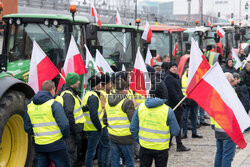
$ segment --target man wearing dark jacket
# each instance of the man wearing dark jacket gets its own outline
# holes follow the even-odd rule
[[[182,99],[184,97],[182,93],[180,81],[179,77],[177,73],[177,64],[175,63],[170,63],[169,67],[169,71],[164,81],[168,91],[168,105],[172,108],[174,108]],[[182,127],[182,116],[184,108],[183,108],[181,104],[174,112],[177,120],[180,127]],[[178,136],[176,136],[177,147],[177,151],[189,151],[190,149],[191,148],[187,148],[182,144],[181,137],[181,130]]]
[[[103,122],[103,120],[104,112],[103,114],[100,98],[100,92],[97,90],[100,90],[101,86],[101,78],[95,75],[93,76],[89,77],[88,82],[91,88],[91,90],[86,93],[83,99],[83,103],[88,106],[88,111],[84,113],[84,118],[85,116],[86,121],[84,125],[84,129],[87,133],[88,140],[87,153],[86,151],[85,161],[86,167],[91,167],[93,166],[93,162],[98,144],[100,144],[100,148],[98,148],[103,150],[98,150],[103,154],[98,154],[98,161],[102,161],[97,163],[103,165],[101,166],[105,167],[109,165],[108,163],[109,157],[109,141],[107,138],[105,126]]]
[[[240,75],[243,81],[243,83],[245,83],[248,89],[249,95],[250,93],[250,62],[248,61],[245,66],[245,67],[240,73]]]
[[[116,93],[113,94],[108,96],[108,102],[105,107],[107,115],[108,129],[109,136],[111,143],[111,167],[115,167],[120,166],[120,159],[121,155],[123,155],[127,167],[134,167],[134,152],[133,147],[134,141],[129,129],[130,122],[133,116],[135,109],[133,101],[127,98],[126,99],[126,94],[127,90],[125,90],[126,86],[126,82],[120,77],[115,80],[115,87]]]
[[[178,136],[180,129],[178,123],[175,117],[174,113],[171,108],[164,104],[167,99],[165,85],[163,82],[157,83],[153,87],[150,92],[151,98],[146,99],[145,103],[141,104],[135,113],[132,119],[130,126],[130,130],[135,140],[140,143],[141,147],[140,152],[140,167],[148,167],[152,166],[153,159],[154,159],[156,167],[163,167],[167,166],[168,159],[168,155],[170,136]]]
[[[34,136],[35,142],[35,166],[39,167],[42,166],[50,166],[51,161],[57,166],[71,166],[69,156],[67,151],[65,142],[63,139],[69,137],[69,123],[65,114],[62,106],[59,102],[55,101],[53,97],[55,94],[55,84],[51,81],[48,80],[43,82],[41,89],[30,101],[27,107],[27,110],[24,116],[24,128],[27,133]]]
[[[81,106],[81,102],[79,97],[81,93],[76,89],[78,88],[80,83],[80,79],[79,75],[73,72],[72,73],[68,73],[66,76],[66,84],[63,84],[58,93],[63,99],[63,103],[64,110],[69,121],[70,127],[70,136],[66,141],[67,149],[70,155],[70,158],[72,166],[76,165],[77,157],[77,151],[80,147],[81,141],[82,141],[83,127],[84,118],[83,115],[83,111]],[[83,107],[84,111],[86,107]]]

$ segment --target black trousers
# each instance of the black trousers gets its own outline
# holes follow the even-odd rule
[[[152,165],[153,160],[155,160],[155,167],[165,167],[167,166],[168,158],[168,149],[162,150],[161,151],[157,150],[153,150],[142,147],[141,146],[139,154],[140,162],[140,167],[151,167]]]

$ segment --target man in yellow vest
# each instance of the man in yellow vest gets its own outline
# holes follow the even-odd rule
[[[107,138],[105,126],[103,122],[103,118],[104,112],[103,114],[100,98],[100,92],[97,90],[100,90],[101,86],[101,78],[95,75],[94,76],[89,77],[88,82],[91,88],[85,95],[83,99],[83,104],[87,105],[89,107],[88,108],[87,112],[84,112],[84,116],[86,120],[85,124],[84,125],[84,130],[87,134],[88,140],[87,150],[85,158],[85,163],[86,167],[92,167],[96,151],[98,145],[100,145],[99,152],[101,152],[101,154],[99,153],[97,159],[98,157],[98,164],[102,164],[102,166],[108,166],[109,153],[109,141]]]
[[[133,116],[135,110],[133,101],[127,98],[126,96],[127,90],[125,90],[126,88],[126,81],[122,78],[120,77],[114,80],[114,85],[116,92],[116,93],[113,94],[108,96],[108,102],[106,103],[106,107],[105,107],[107,115],[108,129],[109,138],[111,143],[111,167],[115,167],[120,166],[120,161],[121,155],[123,155],[127,167],[134,167],[134,152],[133,147],[134,141],[129,129],[130,122]]]
[[[231,163],[235,154],[236,149],[236,145],[223,129],[220,126],[215,120],[211,118],[211,125],[214,130],[215,130],[216,146],[217,149],[216,152],[214,164],[214,167],[231,167]],[[229,82],[233,87],[234,84],[234,79],[232,74],[228,72],[224,73]],[[216,116],[218,117],[214,119],[220,119],[220,116]]]
[[[27,133],[34,136],[35,146],[34,144],[35,150],[35,166],[50,166],[51,160],[55,166],[71,166],[69,157],[64,139],[69,136],[69,123],[62,106],[60,103],[54,100],[55,90],[55,86],[53,82],[49,80],[43,82],[41,89],[30,101],[27,107],[27,111],[24,116],[24,128]]]
[[[66,83],[67,84],[63,84],[58,93],[63,99],[63,104],[64,110],[69,121],[70,127],[70,136],[67,140],[66,138],[67,149],[70,155],[70,160],[73,167],[76,163],[77,159],[77,150],[80,149],[81,144],[82,140],[83,130],[83,124],[85,120],[83,114],[83,110],[86,111],[85,107],[84,106],[82,110],[80,95],[80,91],[78,91],[78,88],[80,83],[80,79],[79,75],[73,72],[67,74],[65,79]]]
[[[130,131],[136,141],[139,142],[141,147],[139,156],[140,160],[140,167],[151,167],[154,159],[156,167],[167,167],[169,145],[171,136],[176,136],[179,134],[180,128],[177,121],[174,113],[170,107],[165,104],[167,98],[165,90],[166,91],[164,83],[160,82],[161,83],[156,83],[150,92],[151,98],[146,99],[145,103],[141,104],[138,108],[133,117],[130,126]]]

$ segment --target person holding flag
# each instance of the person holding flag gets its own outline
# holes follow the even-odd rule
[[[80,95],[80,91],[76,90],[78,89],[80,83],[80,79],[79,75],[73,72],[66,74],[66,80],[65,78],[66,83],[62,85],[58,92],[58,96],[59,94],[63,99],[63,104],[64,110],[69,121],[70,127],[70,136],[67,140],[66,138],[67,149],[70,155],[70,158],[72,166],[74,166],[76,162],[77,158],[77,149],[80,148],[80,145],[82,141],[83,129],[83,124],[85,121],[83,114],[83,112],[87,110],[87,107],[85,106],[84,105],[82,109],[81,99],[79,99]]]

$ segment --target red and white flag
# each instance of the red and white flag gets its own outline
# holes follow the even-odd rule
[[[122,67],[122,71],[126,71],[125,65],[123,63]]]
[[[146,25],[144,31],[142,35],[142,39],[147,40],[145,41],[150,42],[153,35],[152,31],[148,22],[146,22]]]
[[[110,66],[101,54],[97,48],[96,50],[96,64],[101,70],[104,74],[109,73],[109,74],[113,72],[114,72],[111,68]]]
[[[92,16],[96,17],[95,18],[95,22],[99,25],[97,26],[101,27],[101,21],[99,16],[95,8],[93,3],[91,3],[91,6]]]
[[[155,64],[150,51],[149,48],[148,48],[146,56],[145,63],[151,66],[154,66]]]
[[[211,24],[211,21],[209,17],[208,21],[208,25],[210,28]]]
[[[210,68],[210,66],[208,62],[198,46],[196,41],[192,38],[191,41],[191,47],[189,63],[188,81],[187,94],[188,94],[200,80],[203,76]]]
[[[176,54],[177,53],[179,52],[178,42],[176,42],[175,47],[173,51],[173,55],[175,58]]]
[[[41,90],[41,86],[44,81],[47,80],[51,80],[60,74],[60,73],[56,67],[46,55],[36,42],[34,40],[33,44],[32,57],[31,55],[30,68],[28,81],[28,85],[32,87],[36,94],[39,90]]]
[[[225,36],[225,31],[219,26],[217,26],[217,33],[220,38],[223,38],[224,34]]]
[[[250,118],[247,114],[243,106],[233,88],[228,81],[225,76],[220,66],[217,62],[202,78],[192,91],[187,94],[188,98],[195,100],[220,126],[228,135],[234,142],[236,144],[241,148],[245,148],[247,144],[242,134],[246,128],[250,127]]]
[[[122,23],[120,15],[117,9],[116,16],[116,23],[117,25],[121,25]]]
[[[132,77],[132,81],[130,85],[130,89],[133,90],[133,91],[145,96],[148,94],[151,87],[151,82],[148,73],[147,69],[142,56],[140,52],[140,48],[139,47],[137,53],[133,70]]]
[[[80,53],[74,38],[75,37],[71,36],[71,40],[69,46],[67,54],[62,71],[62,75],[64,78],[61,77],[58,86],[58,91],[65,81],[66,80],[64,80],[68,72],[74,72],[78,74],[79,75],[81,75],[87,72],[87,71]]]

